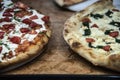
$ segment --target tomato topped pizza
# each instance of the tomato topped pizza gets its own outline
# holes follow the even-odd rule
[[[63,34],[64,38],[71,48],[80,55],[86,59],[91,62],[95,65],[99,65],[102,66],[118,71],[120,71],[120,11],[113,6],[112,5],[112,1],[110,0],[102,0],[98,2],[90,6],[90,7],[85,10],[80,12],[73,16],[69,19],[66,21],[64,30]]]
[[[37,55],[40,54],[40,50],[41,52],[44,48],[44,47],[48,42],[49,38],[51,34],[51,31],[49,27],[49,16],[46,16],[40,13],[34,9],[31,8],[24,4],[20,2],[14,3],[10,0],[0,0],[0,69],[5,67],[8,66],[19,63],[24,62],[26,61],[24,60],[28,60]]]

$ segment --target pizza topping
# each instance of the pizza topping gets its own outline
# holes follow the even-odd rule
[[[36,34],[38,33],[34,30],[32,30],[28,33],[31,34]]]
[[[34,28],[40,25],[36,24],[38,23],[33,22],[32,21],[30,25],[28,25],[32,28]]]
[[[15,17],[16,16],[21,18],[25,16],[29,16],[33,14],[32,13],[28,11],[24,10],[25,11],[18,11],[15,13]]]
[[[13,15],[12,14],[8,12],[4,12],[3,15],[3,16],[12,17]]]
[[[86,22],[90,23],[92,21],[88,18],[84,18],[83,17],[82,22]]]
[[[21,19],[20,19],[15,16],[14,15],[14,20],[19,21],[17,22],[21,22]]]
[[[109,29],[111,30],[106,30],[104,34],[109,35],[112,30],[113,32],[113,29]]]
[[[104,14],[107,16],[111,18],[112,16],[110,15],[114,13],[113,12],[109,10]]]
[[[22,22],[26,24],[30,25],[32,21],[29,19],[27,18],[22,21]]]
[[[120,22],[114,21],[114,20],[108,24],[118,27],[120,27]]]
[[[3,27],[5,30],[13,30],[15,27],[15,25],[13,24],[4,24]]]
[[[115,41],[118,43],[120,43],[120,39],[115,38]]]
[[[0,47],[0,54],[2,50],[2,47]]]
[[[15,37],[9,38],[11,42],[16,44],[20,44],[21,40],[21,38],[17,36],[13,36]]]
[[[97,24],[94,24],[90,27],[95,28],[99,28]]]
[[[8,17],[6,17],[2,19],[2,21],[7,22],[11,22],[11,19]]]
[[[44,23],[48,23],[49,21],[49,16],[45,16],[41,19],[44,21],[46,22]]]
[[[119,10],[117,9],[112,9],[112,11],[119,12]]]
[[[82,20],[82,24],[88,28],[89,28],[89,23],[91,22],[89,18],[83,18]]]
[[[0,32],[0,39],[3,39],[5,32]]]
[[[38,19],[38,16],[36,15],[30,17],[31,20]]]
[[[86,38],[86,41],[89,43],[95,42],[95,40],[91,38]]]
[[[14,9],[10,8],[9,8],[5,10],[6,14],[8,12],[9,13],[10,12],[14,12]]]
[[[103,18],[103,15],[99,14],[95,14],[91,13],[90,16],[96,19]]]
[[[109,45],[105,46],[102,48],[106,51],[110,51],[111,49]]]
[[[13,57],[14,56],[11,50],[6,57],[9,59]]]
[[[23,33],[27,33],[31,30],[28,28],[22,28],[19,30]]]
[[[89,29],[85,29],[84,32],[84,36],[89,36],[91,34],[91,30]]]
[[[115,38],[116,37],[120,34],[119,33],[118,31],[113,31],[115,32],[110,32],[109,34],[110,36]]]

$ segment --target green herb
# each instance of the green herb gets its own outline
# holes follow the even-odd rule
[[[98,46],[95,48],[103,48],[103,46]]]
[[[5,44],[0,41],[0,45],[4,45],[9,51],[10,49],[7,44]]]
[[[3,45],[2,41],[0,41],[0,45]]]
[[[22,21],[14,16],[14,19],[19,22],[20,22]]]
[[[111,18],[112,16],[110,15],[114,13],[113,12],[109,10],[104,14],[107,16]]]
[[[83,22],[82,24],[88,28],[89,28],[89,22]]]
[[[88,46],[92,48],[97,48],[102,49],[104,47],[99,45],[95,47],[91,45],[93,44],[92,43],[89,43]]]
[[[12,3],[11,3],[7,6],[12,6],[14,4]]]
[[[120,22],[117,22],[113,21],[108,24],[118,27],[120,27]]]
[[[10,50],[10,49],[7,44],[4,44],[7,49]]]
[[[91,30],[89,29],[85,29],[84,32],[84,36],[89,36],[91,34]]]
[[[45,33],[47,32],[39,32],[39,34],[43,34],[47,36],[49,39],[49,36]]]
[[[44,34],[44,32],[39,32],[39,34]]]
[[[92,48],[96,48],[93,46],[92,47],[92,43],[88,43],[88,46]]]
[[[120,39],[115,38],[115,41],[118,43],[120,43]]]
[[[97,14],[92,14],[91,12],[90,16],[95,18],[96,19],[103,18],[103,15]]]
[[[113,42],[106,42],[106,44],[111,44]]]
[[[112,31],[114,30],[112,29],[108,30],[106,30],[104,34],[107,35]]]

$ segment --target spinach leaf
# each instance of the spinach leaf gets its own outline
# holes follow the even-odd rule
[[[120,43],[120,39],[115,38],[115,41],[118,43]]]
[[[120,27],[120,22],[117,22],[113,21],[108,24],[118,27]]]
[[[89,29],[85,29],[84,31],[84,35],[82,36],[89,36],[91,34],[91,30]]]
[[[114,13],[113,12],[109,10],[104,14],[107,16],[111,18],[112,16],[110,15]]]
[[[82,24],[88,28],[89,28],[89,22],[83,22]]]
[[[108,30],[106,30],[104,34],[107,35],[112,31],[114,30],[112,29]]]
[[[91,12],[90,16],[96,19],[103,18],[103,15],[99,14],[92,14]]]

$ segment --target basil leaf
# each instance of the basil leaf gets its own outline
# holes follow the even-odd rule
[[[12,3],[11,3],[7,6],[12,6],[14,4]]]
[[[4,44],[7,49],[10,50],[10,49],[7,44]]]
[[[89,28],[89,22],[83,22],[82,24],[88,28]]]
[[[19,22],[20,22],[22,21],[14,16],[14,19]]]

